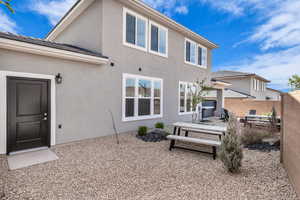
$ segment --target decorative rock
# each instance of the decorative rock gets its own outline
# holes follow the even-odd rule
[[[146,142],[159,142],[165,140],[166,140],[166,136],[169,134],[164,131],[165,130],[159,129],[155,129],[149,132],[144,136],[141,136],[137,135],[136,137]]]

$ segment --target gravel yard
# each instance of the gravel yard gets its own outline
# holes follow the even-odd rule
[[[5,156],[0,157],[1,165],[0,184],[5,183],[4,191],[5,195],[4,199],[38,199],[86,200],[99,199],[141,200],[155,199],[172,200],[178,199],[197,200],[225,199],[232,200],[240,199],[287,200],[298,199],[287,178],[287,174],[279,163],[279,151],[273,151],[269,153],[245,150],[242,170],[240,174],[230,175],[223,169],[222,164],[219,160],[214,161],[211,157],[204,154],[194,153],[180,150],[168,151],[169,142],[165,141],[157,143],[146,143],[138,139],[132,134],[123,134],[120,138],[121,144],[116,146],[114,137],[106,137],[94,139],[63,145],[57,145],[53,150],[59,155],[59,160],[14,171],[8,171]],[[1,184],[0,195],[3,188]]]

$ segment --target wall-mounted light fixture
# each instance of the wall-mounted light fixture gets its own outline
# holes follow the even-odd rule
[[[55,78],[57,84],[61,84],[63,79],[60,73],[58,73]]]

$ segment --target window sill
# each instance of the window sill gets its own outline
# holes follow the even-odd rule
[[[156,119],[161,118],[164,116],[162,115],[152,115],[154,116],[150,116],[134,117],[129,117],[125,118],[123,117],[122,121],[125,122],[139,121],[144,120]]]
[[[207,69],[207,66],[200,65],[194,64],[190,62],[185,61],[185,64],[196,67],[203,69]]]
[[[149,49],[149,53],[151,53],[151,54],[159,56],[164,58],[168,58],[168,55],[166,54],[164,54],[150,50]]]
[[[191,115],[195,112],[179,112],[178,115],[182,116],[183,115]]]
[[[147,48],[140,47],[136,45],[131,44],[126,42],[123,42],[123,45],[130,48],[136,49],[142,51],[147,52]]]

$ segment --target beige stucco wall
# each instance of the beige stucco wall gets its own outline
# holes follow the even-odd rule
[[[225,98],[225,105],[224,107],[230,111],[228,112],[232,112],[236,115],[240,117],[242,117],[246,115],[249,111],[250,110],[256,110],[258,115],[262,115],[268,113],[270,113],[272,111],[272,107],[274,106],[277,112],[277,115],[280,115],[281,111],[281,102],[279,101],[263,101],[257,100],[243,99],[235,98],[237,99],[229,98]]]
[[[239,78],[229,79],[225,79],[223,80],[231,84],[233,84],[228,88],[238,91],[248,94],[252,93],[251,92],[251,79],[250,77],[248,78]]]
[[[167,124],[178,121],[191,121],[191,115],[178,115],[178,93],[179,81],[193,81],[200,79],[208,78],[210,74],[211,64],[211,51],[208,52],[208,69],[203,69],[190,65],[184,64],[184,36],[169,28],[169,53],[168,58],[166,58],[128,47],[123,45],[122,41],[123,37],[122,32],[123,28],[123,7],[118,1],[112,0],[104,0],[102,8],[98,0],[94,3],[82,14],[83,18],[78,18],[71,25],[64,34],[58,37],[58,42],[69,43],[96,50],[109,57],[116,66],[104,65],[101,66],[63,60],[0,49],[0,70],[6,70],[13,71],[55,75],[61,72],[63,79],[63,83],[57,86],[56,94],[57,112],[57,117],[56,124],[62,124],[62,129],[56,128],[57,133],[56,142],[61,143],[113,134],[112,122],[109,110],[112,110],[115,120],[118,133],[136,130],[138,126],[145,125],[152,128],[156,122],[163,122]],[[122,77],[123,73],[127,73],[159,78],[163,79],[163,117],[155,119],[126,122],[122,122]],[[103,24],[100,32],[100,24]],[[141,72],[137,69],[142,68]],[[101,39],[97,38],[101,35]]]
[[[282,103],[283,109],[282,113],[283,118],[282,131],[282,159],[284,166],[288,173],[290,179],[299,196],[300,194],[300,147],[299,143],[300,139],[300,120],[299,116],[300,110],[300,91],[289,93],[283,95]]]
[[[97,0],[92,4],[80,15],[62,32],[58,36],[55,40],[55,42],[70,44],[99,52],[103,51],[102,50],[102,21],[102,0]]]

